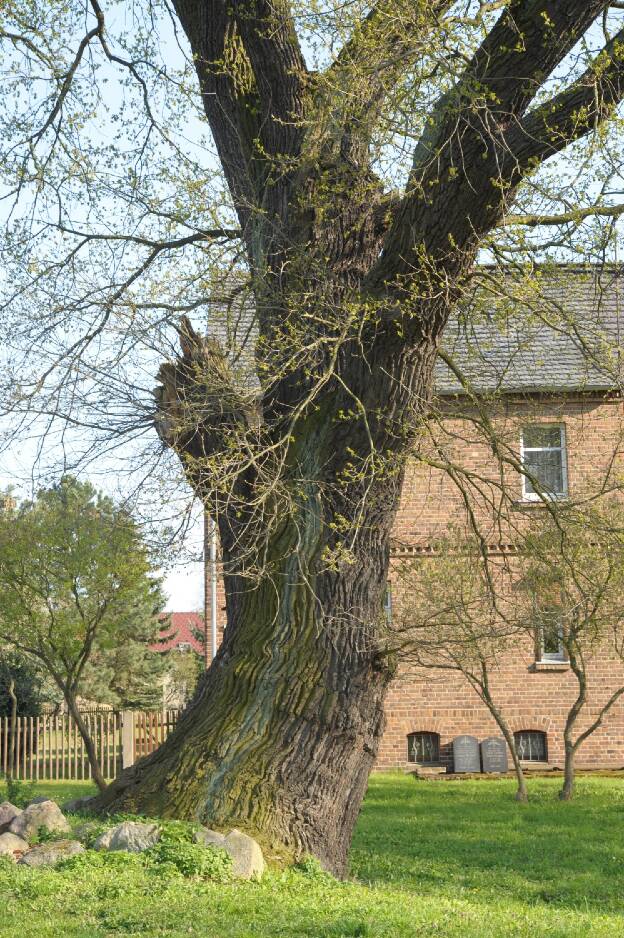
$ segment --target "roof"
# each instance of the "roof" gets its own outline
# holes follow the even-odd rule
[[[476,288],[468,304],[448,325],[442,341],[442,351],[450,356],[453,365],[469,383],[469,389],[478,393],[606,391],[622,388],[622,339],[624,335],[624,274],[621,268],[611,267],[596,268],[561,266],[551,267],[532,275],[531,280],[493,273],[489,283]],[[439,397],[463,392],[462,382],[440,358],[436,366],[435,385]]]
[[[624,267],[615,265],[535,265],[530,271],[498,268],[482,265],[475,267],[472,291],[445,329],[441,349],[468,384],[468,389],[479,394],[500,393],[547,393],[608,391],[624,387],[621,356],[624,333]],[[250,292],[234,282],[229,299],[214,297],[208,331],[219,339],[227,351],[241,384],[251,389],[258,385],[254,365],[254,348],[258,331]],[[461,394],[467,388],[440,358],[435,368],[435,390],[440,397]]]
[[[205,624],[203,616],[197,612],[174,612],[161,614],[160,619],[164,622],[160,641],[150,646],[153,651],[165,652],[178,648],[180,644],[189,644],[192,650],[200,655],[204,655],[204,643],[197,633],[203,637],[205,633]]]

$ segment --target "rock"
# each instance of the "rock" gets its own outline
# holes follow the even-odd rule
[[[74,813],[83,811],[88,808],[90,802],[93,800],[93,796],[84,796],[68,801],[62,805],[62,811],[70,813]]]
[[[84,852],[84,847],[78,842],[74,840],[61,840],[36,845],[26,852],[18,862],[31,867],[52,866],[60,861]]]
[[[229,853],[233,861],[233,872],[236,877],[245,879],[260,878],[264,873],[266,866],[261,848],[253,838],[233,828],[225,838],[222,844],[223,848]]]
[[[51,800],[48,796],[39,796],[29,801],[27,807],[30,807],[31,805],[40,804],[45,802]]]
[[[20,815],[15,817],[8,828],[10,832],[27,840],[32,839],[37,833],[39,828],[43,827],[52,832],[68,833],[71,829],[68,822],[57,805],[52,800],[46,800],[28,806]]]
[[[160,831],[157,825],[139,822],[124,822],[104,832],[94,843],[94,849],[99,850],[124,851],[132,853],[140,853],[154,846],[160,840]]]
[[[0,804],[0,833],[7,831],[14,818],[22,814],[22,810],[9,802],[4,802]]]
[[[7,856],[17,861],[22,854],[29,850],[29,846],[27,842],[21,838],[9,832],[6,832],[0,835],[0,856]]]
[[[206,846],[218,846],[225,849],[225,835],[221,833],[206,828],[202,828],[193,835],[193,841],[198,844]]]

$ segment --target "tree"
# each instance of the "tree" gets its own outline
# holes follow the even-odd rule
[[[348,846],[383,727],[383,702],[393,671],[378,648],[392,524],[405,468],[428,413],[434,362],[445,325],[470,285],[480,250],[499,260],[530,260],[537,252],[602,257],[613,243],[620,175],[617,108],[624,94],[624,63],[620,5],[603,0],[431,0],[301,6],[284,0],[173,0],[162,15],[150,4],[145,27],[123,35],[96,0],[85,10],[71,3],[32,9],[14,0],[2,36],[12,55],[4,103],[2,172],[16,205],[7,241],[11,270],[5,308],[13,312],[5,341],[33,352],[8,372],[7,397],[9,412],[89,429],[104,447],[153,420],[143,378],[147,358],[132,371],[137,348],[167,350],[162,317],[178,324],[183,354],[163,364],[155,423],[162,440],[179,456],[191,488],[218,523],[226,581],[228,623],[223,648],[166,745],[117,781],[97,803],[101,809],[203,817],[216,826],[247,825],[290,853],[312,852],[331,870],[344,873]],[[207,340],[180,314],[209,309],[215,273],[234,266],[245,278],[220,296],[228,311],[239,288],[252,295],[255,348],[245,361],[238,342]],[[159,61],[154,27],[189,55],[178,71]],[[188,120],[202,108],[216,157],[203,159],[201,132],[187,134]],[[575,170],[569,175],[547,163],[564,149]],[[119,80],[119,103],[102,89],[113,74]],[[141,115],[126,131],[134,101]]]
[[[517,781],[516,800],[528,802],[527,786],[514,737],[492,685],[501,661],[513,652],[524,631],[509,613],[513,606],[512,573],[505,558],[499,564],[482,553],[477,539],[453,534],[433,544],[433,556],[403,562],[394,574],[402,599],[389,629],[388,650],[396,655],[408,672],[410,668],[459,672],[485,705],[496,722],[510,750]]]
[[[59,688],[84,741],[94,780],[102,791],[107,787],[98,762],[97,752],[77,703],[84,671],[98,647],[108,651],[134,631],[146,630],[146,620],[155,624],[164,600],[146,548],[131,517],[109,498],[97,493],[91,485],[66,476],[55,486],[40,491],[34,501],[0,513],[0,641],[41,664]]]
[[[608,499],[579,509],[574,507],[534,520],[521,547],[522,560],[519,598],[524,597],[517,610],[531,630],[539,629],[544,641],[544,630],[553,632],[561,645],[576,680],[577,692],[567,715],[564,731],[565,767],[561,799],[568,801],[574,796],[575,759],[580,747],[602,723],[604,719],[624,693],[624,682],[607,697],[595,685],[590,692],[588,671],[597,654],[608,649],[624,660],[624,517],[621,504]],[[577,730],[578,718],[584,718],[584,729]],[[592,708],[590,717],[585,715],[589,704]]]
[[[38,716],[45,698],[42,687],[43,682],[41,672],[32,662],[6,650],[0,650],[0,717],[10,716],[13,704],[10,689],[12,681],[14,685],[14,693],[17,699],[17,716]]]
[[[167,664],[162,655],[150,647],[158,640],[160,623],[152,600],[141,615],[130,614],[125,621],[119,618],[114,635],[105,642],[98,642],[82,674],[79,689],[80,696],[90,701],[109,705],[117,709],[156,710],[162,706],[163,686],[167,671]]]
[[[167,676],[165,706],[178,707],[187,703],[192,697],[196,689],[202,670],[203,659],[193,650],[184,652],[172,650],[163,654],[167,671]]]

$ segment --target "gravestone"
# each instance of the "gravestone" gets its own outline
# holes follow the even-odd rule
[[[479,744],[476,737],[468,735],[463,735],[455,738],[452,745],[453,749],[453,764],[455,773],[465,773],[480,772],[480,765]]]
[[[504,773],[508,771],[507,745],[503,737],[489,737],[481,742],[481,756],[483,771],[485,773]]]

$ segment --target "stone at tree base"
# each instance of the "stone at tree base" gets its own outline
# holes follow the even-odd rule
[[[85,848],[78,841],[72,840],[62,840],[39,844],[34,846],[24,854],[18,862],[31,867],[53,866],[60,861],[84,852]]]
[[[123,822],[103,833],[94,843],[94,849],[99,850],[124,851],[134,853],[140,853],[154,846],[160,840],[160,831],[157,825],[139,822]]]
[[[233,828],[227,836],[217,831],[205,828],[201,828],[194,834],[193,839],[195,843],[205,846],[214,846],[223,849],[231,856],[233,863],[232,873],[237,877],[246,879],[259,878],[264,874],[266,866],[261,848],[255,839]]]
[[[206,828],[202,828],[194,834],[193,839],[195,843],[207,846],[217,846],[225,849],[225,835],[219,832],[211,830]]]
[[[30,840],[37,834],[39,828],[44,827],[51,832],[68,833],[71,829],[68,822],[57,805],[52,800],[29,805],[20,815],[14,818],[9,827],[9,831],[25,839]]]
[[[64,803],[61,808],[65,812],[73,813],[82,811],[86,809],[93,798],[93,796],[83,796]]]
[[[266,867],[262,851],[258,843],[253,838],[233,828],[225,838],[222,845],[232,858],[233,862],[233,872],[236,877],[246,879],[261,878]]]
[[[0,833],[7,831],[14,818],[22,814],[22,810],[9,802],[0,803]]]
[[[9,832],[0,834],[0,856],[8,856],[17,862],[20,856],[29,850],[29,846],[27,842],[21,838]]]

